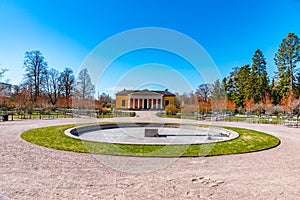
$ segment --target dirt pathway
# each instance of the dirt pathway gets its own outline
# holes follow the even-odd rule
[[[300,196],[300,188],[299,184],[300,176],[300,129],[287,128],[279,125],[265,125],[238,123],[219,123],[223,125],[245,127],[270,133],[280,138],[282,143],[279,147],[265,151],[240,155],[233,155],[212,157],[186,158],[147,158],[125,157],[85,154],[54,150],[27,143],[20,138],[20,133],[31,128],[70,123],[74,123],[73,120],[63,119],[59,120],[28,120],[0,123],[0,144],[1,148],[0,157],[0,199],[295,199]],[[133,119],[123,118],[122,121],[144,121],[153,120],[173,122],[182,122],[175,119],[165,119],[157,118],[151,114],[143,113]],[[96,121],[92,119],[78,119],[77,122],[83,122]],[[184,119],[183,123],[201,123]]]

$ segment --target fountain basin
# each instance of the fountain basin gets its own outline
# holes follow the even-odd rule
[[[194,125],[172,124],[141,123],[136,124],[134,123],[125,123],[123,124],[107,124],[78,127],[66,130],[65,134],[71,137],[87,141],[102,142],[106,143],[123,144],[132,144],[155,145],[168,145],[191,144],[199,144],[221,142],[231,140],[236,138],[239,136],[236,132],[229,130],[221,128],[211,127],[202,127]],[[146,137],[147,131],[150,137]],[[153,130],[155,130],[155,135],[153,131]]]

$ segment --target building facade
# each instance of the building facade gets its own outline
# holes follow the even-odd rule
[[[0,83],[0,97],[9,97],[11,95],[12,85],[7,83]]]
[[[127,90],[123,89],[125,90],[116,93],[116,109],[122,109],[143,110],[149,110],[147,109],[156,110],[160,110],[164,109],[167,105],[171,104],[175,105],[175,95],[168,91],[167,89],[163,91],[143,90]]]

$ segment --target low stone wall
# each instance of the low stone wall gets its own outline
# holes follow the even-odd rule
[[[210,143],[221,142],[231,140],[239,137],[239,134],[234,131],[222,128],[205,126],[200,126],[188,124],[184,124],[168,123],[164,124],[154,123],[123,123],[115,124],[109,123],[107,124],[102,124],[85,126],[73,128],[66,130],[65,133],[67,136],[82,140],[101,142],[113,143],[126,144],[153,144],[157,145],[178,144],[197,144]],[[101,138],[96,135],[91,137],[92,138],[87,139],[84,134],[88,134],[95,131],[110,129],[117,129],[121,128],[142,128],[140,133],[133,131],[129,133],[125,134],[122,131],[114,130],[107,132],[103,131]],[[182,132],[177,132],[181,130],[173,132],[166,132],[160,131],[165,128],[175,128],[182,129]],[[195,132],[189,133],[189,129],[195,130],[198,129],[199,133]],[[117,140],[110,139],[117,137],[123,138],[121,140],[117,139]],[[187,129],[187,132],[183,131]]]
[[[176,128],[180,127],[180,124],[167,124],[149,123],[129,123],[131,124],[123,123],[125,124],[120,123],[122,124],[107,124],[95,125],[85,126],[73,128],[70,132],[73,135],[78,137],[79,136],[84,133],[93,131],[118,128],[139,127],[146,127],[148,126],[160,128],[165,127],[172,128]]]

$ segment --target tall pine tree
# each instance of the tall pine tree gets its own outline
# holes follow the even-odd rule
[[[298,99],[300,96],[300,73],[299,71],[296,77],[296,81],[297,80],[295,91],[296,90],[295,94],[297,97]]]
[[[230,75],[226,80],[225,78],[226,83],[224,84],[226,87],[226,97],[228,100],[235,101],[236,91],[236,77],[239,70],[239,67],[234,67],[233,69],[234,71],[230,73]]]
[[[250,69],[250,65],[246,65],[240,68],[234,68],[234,72],[231,72],[226,85],[226,92],[227,100],[233,101],[237,106],[243,107],[246,100],[250,95],[249,84]]]
[[[293,33],[289,33],[285,39],[282,42],[279,47],[278,51],[275,56],[275,64],[277,65],[278,69],[277,76],[278,80],[278,84],[279,94],[281,97],[290,95],[294,93],[295,91],[295,79],[296,65],[300,60],[300,42],[298,37]]]
[[[222,94],[221,89],[221,85],[219,80],[220,79],[216,80],[213,86],[211,97],[212,101],[216,101],[221,99],[222,98],[221,96]]]
[[[247,93],[249,94],[248,99],[253,99],[255,103],[257,103],[262,100],[265,94],[269,92],[269,81],[267,75],[266,66],[266,62],[262,52],[260,49],[257,49],[254,54],[252,60],[253,62],[249,78],[248,90],[252,92]]]
[[[250,65],[246,65],[242,67],[241,67],[238,72],[236,78],[236,87],[237,85],[236,92],[235,103],[239,106],[244,106],[245,102],[250,95],[251,91],[248,86],[249,84],[250,69]]]

